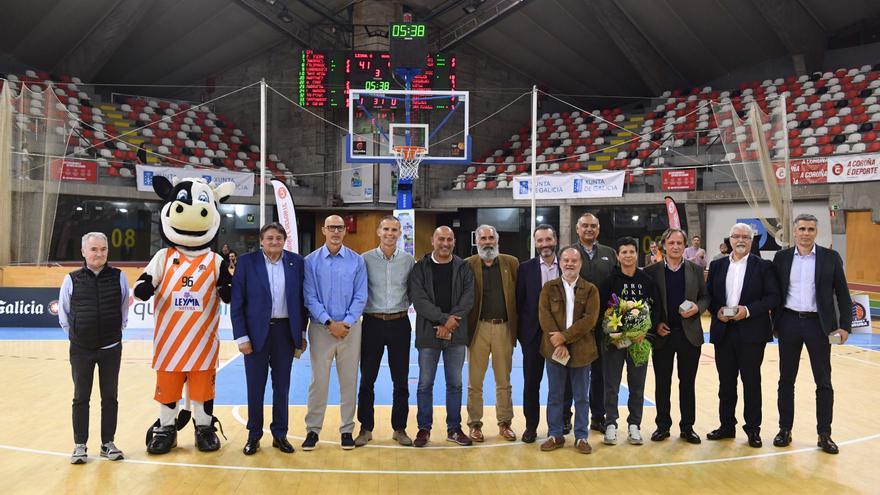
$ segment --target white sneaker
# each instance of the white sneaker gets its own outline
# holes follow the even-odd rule
[[[606,427],[603,443],[607,445],[616,445],[617,441],[617,427],[614,425],[610,425]]]
[[[85,464],[87,457],[87,448],[85,444],[75,444],[75,447],[70,459],[70,464]]]
[[[628,430],[628,440],[631,445],[643,445],[643,439],[640,432],[639,426],[635,425],[629,425]]]
[[[100,456],[106,458],[111,461],[116,461],[124,459],[124,455],[122,451],[118,449],[112,441],[106,443],[101,446]]]

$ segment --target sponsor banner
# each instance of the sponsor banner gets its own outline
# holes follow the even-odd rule
[[[396,204],[396,200],[398,184],[398,169],[397,165],[387,164],[380,164],[379,167],[380,178],[379,185],[379,203],[391,203]]]
[[[0,328],[59,328],[58,314],[59,308],[59,288],[0,288]],[[153,329],[155,324],[153,302],[153,298],[146,302],[141,301],[130,295],[129,304],[127,329]],[[220,321],[219,330],[224,331],[231,331],[232,327],[229,308],[228,304],[220,302]]]
[[[59,327],[57,314],[59,306],[58,300],[59,294],[59,288],[52,289],[48,288],[0,288],[0,327],[21,327],[46,328]]]
[[[415,211],[412,209],[395,209],[393,215],[399,219],[401,224],[401,235],[398,241],[398,248],[408,253],[413,256],[415,256]]]
[[[828,157],[827,183],[875,181],[880,180],[880,154],[867,154],[865,155],[857,155],[835,156]]]
[[[667,213],[669,225],[669,228],[676,229],[681,229],[680,219],[678,213],[676,204],[673,198],[667,196],[663,199],[665,199],[665,205]]]
[[[275,180],[271,180],[274,189],[276,205],[279,221],[284,228],[287,234],[284,249],[298,254],[298,229],[292,197],[287,187],[281,181]]]
[[[623,194],[625,171],[608,172],[540,175],[536,177],[535,197],[539,200],[611,197],[622,197]],[[531,199],[531,189],[532,185],[531,176],[515,176],[513,187],[513,200],[526,200]]]
[[[216,169],[187,169],[155,166],[136,164],[137,190],[144,192],[153,192],[152,179],[156,176],[164,176],[173,182],[174,178],[180,179],[189,178],[201,178],[213,186],[232,181],[236,187],[233,196],[253,196],[255,187],[255,175],[251,173],[238,172]]]
[[[371,164],[353,164],[355,165],[344,164],[340,178],[340,196],[344,203],[357,203],[372,202],[374,190],[373,185],[373,170],[374,166]]]
[[[678,169],[676,170],[662,170],[661,186],[663,191],[691,191],[696,189],[696,169]]]
[[[870,310],[870,302],[868,294],[856,294],[852,296],[852,329],[854,333],[872,333],[872,318]]]
[[[97,163],[93,161],[71,160],[52,160],[52,178],[56,180],[75,181],[92,183],[96,183],[98,174],[97,169]]]
[[[827,175],[828,167],[826,158],[820,159],[790,160],[789,164],[791,173],[791,183],[794,185],[809,184],[821,184],[827,182]],[[781,172],[777,176],[781,175],[784,179],[784,169],[780,168]]]

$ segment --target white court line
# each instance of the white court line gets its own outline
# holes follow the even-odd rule
[[[216,373],[218,373],[223,369],[230,364],[240,356],[242,356],[242,352],[237,352],[234,356],[230,358],[219,366],[216,371]]]
[[[391,445],[376,445],[366,444],[366,448],[403,449],[420,451],[421,450],[463,449],[462,446],[454,445],[434,446],[430,444],[422,448],[415,448],[411,446]],[[468,448],[489,448],[529,446],[522,442],[514,441],[516,442],[507,442],[500,444],[489,444],[477,445],[476,443]],[[240,414],[240,410],[243,406],[237,405],[232,408],[232,414],[235,420],[246,427],[246,422]],[[333,445],[341,445],[338,441],[319,440],[319,443]],[[288,434],[286,438],[291,438],[304,441],[304,437]],[[264,428],[263,431],[271,435],[271,430]],[[443,438],[441,434],[439,438]]]
[[[241,471],[256,471],[271,472],[372,475],[484,475],[582,472],[649,469],[701,465],[768,458],[820,451],[815,446],[799,449],[760,454],[722,458],[648,464],[639,464],[608,466],[595,466],[568,468],[555,468],[508,470],[443,470],[421,471],[389,470],[359,470],[300,468],[276,468],[253,466],[219,465],[188,463],[180,463],[134,459],[127,459],[120,461],[110,461],[99,457],[98,460],[128,464],[136,464]],[[0,449],[28,453],[65,457],[71,455],[66,453],[4,445],[0,445]],[[880,439],[880,432],[869,436],[838,442],[838,446],[844,446]]]
[[[850,356],[837,354],[832,354],[833,357],[838,358],[842,358],[851,360],[866,364],[877,367],[880,367],[880,363],[865,360],[856,358]]]

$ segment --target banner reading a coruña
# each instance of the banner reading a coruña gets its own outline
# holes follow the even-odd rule
[[[536,177],[537,184],[535,191],[536,200],[617,197],[623,196],[625,172],[620,171],[607,172],[541,175]],[[513,199],[518,200],[531,200],[531,176],[515,176],[513,186]]]

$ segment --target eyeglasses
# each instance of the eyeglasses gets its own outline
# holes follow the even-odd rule
[[[325,227],[328,231],[335,232],[341,232],[345,230],[345,226],[343,225],[329,225]]]

